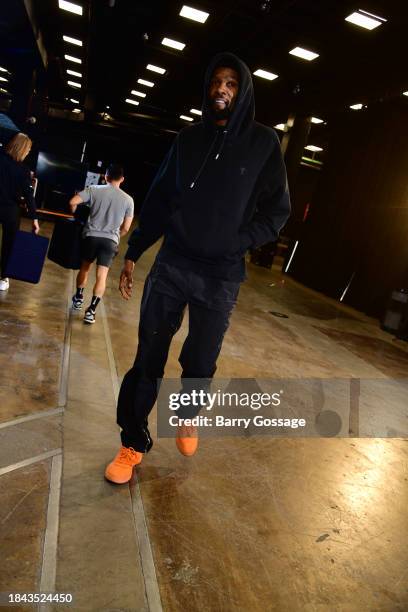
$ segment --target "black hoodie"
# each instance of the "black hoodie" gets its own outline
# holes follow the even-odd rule
[[[274,130],[254,121],[254,95],[251,74],[247,66],[237,57],[229,53],[221,53],[214,57],[207,70],[205,78],[202,114],[202,121],[180,131],[161,166],[143,204],[139,220],[139,227],[132,233],[125,258],[135,261],[164,234],[164,241],[158,255],[159,260],[209,276],[235,281],[245,280],[245,253],[249,247],[258,247],[277,238],[290,213],[290,203],[285,168],[277,135]],[[216,126],[208,100],[209,83],[216,67],[233,67],[239,74],[239,90],[232,113],[225,127]]]

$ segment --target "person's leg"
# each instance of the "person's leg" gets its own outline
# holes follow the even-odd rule
[[[109,271],[109,267],[101,265],[97,265],[96,272],[96,281],[93,290],[93,296],[100,298],[102,298],[105,292],[106,286],[106,282]]]
[[[156,401],[158,390],[158,379],[162,379],[172,338],[181,326],[186,303],[184,296],[168,281],[167,286],[168,293],[161,293],[165,281],[161,278],[160,293],[155,287],[155,277],[149,274],[145,283],[141,305],[138,338],[138,349],[133,367],[126,373],[120,389],[117,413],[117,422],[122,429],[121,436],[123,446],[131,446],[136,450],[143,452],[150,450],[152,443],[147,426],[147,418]]]
[[[3,207],[1,212],[2,234],[1,257],[1,265],[0,278],[5,280],[6,265],[12,249],[13,243],[19,227],[19,212],[17,207],[13,207]]]
[[[89,272],[92,266],[93,261],[82,260],[80,269],[77,275],[76,284],[76,292],[72,299],[72,307],[76,310],[80,310],[82,307],[84,299],[83,296],[85,287],[87,283]]]
[[[106,468],[104,478],[119,485],[129,481],[132,475],[133,467],[141,462],[143,455],[151,449],[152,445],[147,418],[155,403],[158,391],[158,379],[162,379],[172,338],[181,325],[185,306],[185,302],[180,295],[170,295],[157,292],[154,287],[155,280],[150,273],[146,280],[142,300],[139,327],[139,343],[136,357],[133,367],[126,374],[121,385],[118,401],[117,414],[117,423],[122,428],[121,435],[122,446],[115,458]]]
[[[83,260],[81,263],[80,271],[79,269],[77,276],[76,283],[77,288],[79,288],[83,289],[86,287],[90,270],[92,266],[93,261],[87,261]]]
[[[96,310],[97,307],[104,294],[106,287],[106,282],[110,266],[112,265],[113,260],[117,253],[118,247],[114,240],[99,237],[97,238],[92,238],[94,253],[96,257],[97,264],[96,273],[96,281],[93,290],[93,294],[91,302],[85,313],[84,322],[87,323],[94,323]]]
[[[225,334],[228,328],[231,315],[236,302],[240,284],[213,279],[209,280],[201,279],[197,288],[196,294],[200,298],[189,303],[189,333],[184,343],[179,357],[179,361],[182,367],[182,392],[190,393],[192,389],[207,392],[217,367],[217,361]],[[196,427],[183,425],[179,428],[176,443],[181,453],[188,456],[194,454],[198,444]],[[177,411],[180,419],[193,419],[200,411],[201,406],[183,406]]]

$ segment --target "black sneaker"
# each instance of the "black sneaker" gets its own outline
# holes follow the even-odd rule
[[[92,324],[95,323],[95,311],[90,308],[88,308],[85,313],[84,319],[84,323],[88,324]]]
[[[81,310],[84,300],[83,298],[78,298],[75,294],[72,299],[72,308],[75,310]]]

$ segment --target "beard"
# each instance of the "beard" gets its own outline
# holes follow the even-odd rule
[[[214,107],[214,103],[212,99],[209,99],[209,105],[211,112],[212,117],[216,120],[227,120],[231,117],[232,113],[232,109],[229,104],[224,107],[226,108],[218,109]]]

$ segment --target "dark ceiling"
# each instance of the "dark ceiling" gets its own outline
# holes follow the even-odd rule
[[[200,108],[203,76],[208,61],[217,52],[226,50],[235,52],[254,70],[261,67],[280,76],[272,82],[254,76],[256,99],[257,119],[270,125],[286,121],[290,111],[306,112],[327,119],[331,114],[358,102],[369,104],[378,100],[399,97],[408,87],[406,72],[406,34],[408,22],[408,4],[406,0],[362,0],[361,4],[346,0],[222,0],[197,3],[191,0],[187,4],[211,14],[204,25],[181,17],[178,13],[184,3],[171,0],[72,0],[83,7],[83,16],[58,9],[58,0],[32,0],[48,56],[49,94],[51,106],[86,109],[85,121],[104,121],[99,113],[107,111],[113,121],[124,127],[176,131],[186,124],[178,118],[181,113],[188,114],[191,107]],[[376,30],[368,31],[345,21],[345,17],[357,9],[363,9],[388,20]],[[301,46],[319,53],[317,60],[310,62],[289,55],[289,49]],[[82,72],[81,90],[66,87],[66,68]],[[160,44],[164,35],[186,43],[184,51],[175,51]],[[137,98],[141,105],[133,107],[124,102],[133,88],[146,93],[146,99]],[[81,48],[63,42],[63,34],[81,39],[85,45]],[[166,68],[166,74],[161,76],[146,70],[148,62]],[[81,67],[66,61],[63,53],[69,53],[82,59]],[[137,84],[137,78],[145,78],[156,83],[152,89]],[[3,15],[0,32],[6,28],[8,17]],[[71,97],[80,101],[79,105],[69,103]]]

